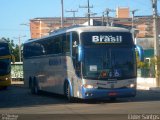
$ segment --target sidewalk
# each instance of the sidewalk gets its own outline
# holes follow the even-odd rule
[[[160,92],[160,87],[156,87],[156,79],[154,78],[144,78],[138,77],[137,80],[137,89],[144,90],[151,90]]]

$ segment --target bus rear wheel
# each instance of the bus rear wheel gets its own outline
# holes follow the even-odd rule
[[[39,89],[38,84],[35,78],[31,80],[32,85],[31,86],[31,93],[34,94],[38,95],[39,93]]]

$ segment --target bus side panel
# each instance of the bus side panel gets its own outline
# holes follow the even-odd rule
[[[24,85],[25,87],[29,87],[29,79],[34,77],[35,75],[36,77],[36,72],[37,68],[36,63],[34,61],[36,60],[30,59],[24,59],[23,64],[24,78]]]
[[[68,78],[67,73],[66,60],[66,56],[54,56],[53,54],[53,56],[37,58],[33,59],[34,60],[30,59],[24,60],[24,70],[25,86],[28,86],[29,82],[29,78],[33,78],[35,77],[38,83],[40,90],[47,91],[47,92],[51,92],[59,94],[64,94],[64,84],[65,78]]]

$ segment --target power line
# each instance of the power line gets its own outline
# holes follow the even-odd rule
[[[107,17],[107,26],[109,26],[109,14],[110,12],[114,12],[116,11],[108,8],[106,8],[106,10],[102,13],[106,13]],[[104,16],[104,15],[103,14],[103,16]]]
[[[86,6],[79,6],[79,8],[87,8],[88,12],[87,11],[88,17],[88,24],[90,27],[90,14],[91,16],[90,8],[93,8],[93,4],[91,7],[89,1],[89,0],[88,1],[88,5]]]
[[[66,12],[70,12],[73,13],[73,25],[75,25],[75,13],[79,11],[78,10],[74,10],[70,9],[72,10],[66,10]]]

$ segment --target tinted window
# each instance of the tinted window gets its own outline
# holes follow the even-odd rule
[[[68,33],[63,35],[62,44],[62,53],[67,54],[71,53],[70,52],[70,34]]]
[[[84,58],[85,56],[83,67],[83,74],[85,78],[94,79],[106,79],[110,78],[125,79],[136,77],[136,66],[135,53],[134,48],[110,47],[88,47],[84,49]],[[102,72],[105,72],[106,76],[105,77],[101,77]]]
[[[38,56],[45,55],[45,49],[44,42],[42,41],[35,41],[37,42],[28,43],[24,45],[23,54],[24,58],[35,56]]]
[[[57,54],[62,53],[62,36],[55,36],[57,37],[53,37],[49,38],[46,42],[48,43],[46,43],[47,45],[46,46],[47,54]]]

